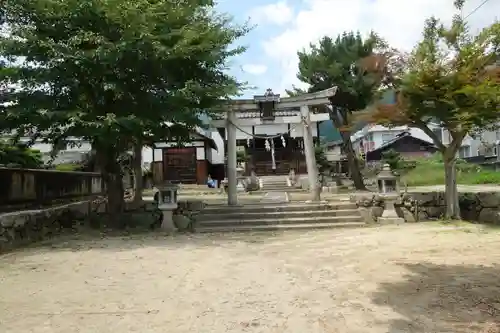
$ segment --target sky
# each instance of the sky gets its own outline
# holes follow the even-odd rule
[[[244,92],[244,98],[263,94],[268,87],[276,93],[283,93],[293,85],[304,87],[296,77],[298,64],[297,51],[307,48],[310,43],[315,43],[323,36],[335,37],[345,31],[359,31],[366,34],[373,29],[389,42],[391,46],[409,52],[420,39],[425,19],[433,15],[448,23],[456,12],[453,6],[453,0],[254,0],[250,1],[236,0],[218,0],[219,10],[232,15],[237,23],[249,22],[254,27],[248,35],[238,41],[238,45],[246,46],[249,50],[230,61],[230,72],[240,80],[247,82],[252,88]],[[462,15],[466,17],[473,33],[500,18],[500,0],[487,0],[480,8],[476,8],[486,0],[467,0]]]

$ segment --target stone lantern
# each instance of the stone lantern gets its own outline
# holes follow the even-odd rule
[[[388,164],[384,164],[384,165],[381,171],[377,176],[378,191],[382,194],[399,194],[400,190],[399,183],[399,176],[395,175]]]
[[[378,218],[378,222],[382,224],[395,224],[404,223],[404,219],[399,217],[395,209],[395,204],[399,197],[400,192],[399,181],[399,176],[395,175],[388,164],[384,164],[382,171],[377,175],[377,180],[378,190],[381,196],[384,200],[385,207],[382,216]]]
[[[178,206],[177,200],[178,196],[178,186],[174,184],[168,183],[164,183],[166,184],[158,185],[157,187],[159,191],[158,194],[158,207],[162,212],[163,216],[162,225],[161,224],[162,229],[173,231],[175,228],[173,221],[173,212]]]

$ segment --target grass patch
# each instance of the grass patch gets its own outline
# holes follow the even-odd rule
[[[416,160],[416,165],[414,169],[408,171],[401,179],[409,186],[418,186],[441,185],[445,184],[445,176],[444,165],[442,161],[439,157],[434,157],[427,159],[422,159]],[[457,183],[465,185],[494,184],[500,184],[500,172],[495,171],[482,168],[480,166],[460,160],[457,164]]]

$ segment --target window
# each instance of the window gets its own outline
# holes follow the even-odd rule
[[[466,158],[470,157],[470,146],[463,146],[459,148],[459,158]]]
[[[393,135],[391,134],[382,134],[382,142],[385,143],[392,140],[393,139]]]
[[[500,131],[496,131],[495,135],[496,133],[496,140],[500,140]]]

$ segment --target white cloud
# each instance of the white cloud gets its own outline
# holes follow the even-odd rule
[[[242,70],[247,73],[255,75],[261,75],[267,72],[267,66],[259,64],[246,64],[242,66]]]
[[[311,42],[315,42],[325,35],[333,37],[343,32],[352,30],[366,33],[373,29],[388,41],[392,46],[405,50],[411,50],[415,43],[420,39],[425,19],[433,15],[449,22],[454,12],[453,0],[348,0],[304,0],[306,7],[294,16],[294,24],[278,35],[270,38],[262,43],[267,56],[279,61],[281,68],[281,75],[279,86],[275,88],[277,92],[281,92],[295,84],[304,87],[296,78],[298,60],[295,52],[307,47]],[[477,30],[492,22],[500,12],[500,1],[491,0],[468,18],[472,30]],[[466,7],[463,12],[466,16],[484,0],[467,0]]]
[[[283,25],[290,22],[294,18],[294,13],[291,7],[289,7],[286,1],[281,1],[276,3],[257,7],[251,10],[250,15],[252,22],[258,24],[262,24],[269,23],[279,25]]]

